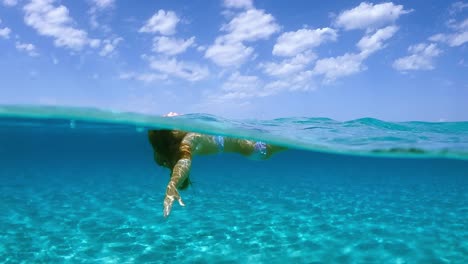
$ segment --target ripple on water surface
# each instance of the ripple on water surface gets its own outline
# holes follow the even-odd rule
[[[150,184],[133,186],[116,181],[111,186],[102,184],[68,184],[52,186],[46,184],[0,185],[0,256],[8,262],[26,261],[35,262],[91,262],[96,261],[113,263],[136,262],[136,263],[175,260],[187,262],[240,262],[245,263],[294,261],[312,263],[334,262],[375,263],[462,263],[468,260],[468,233],[465,223],[468,210],[466,186],[404,185],[356,185],[304,183],[297,187],[286,181],[280,186],[266,182],[254,188],[250,184],[232,183],[201,185],[183,193],[187,203],[186,209],[176,205],[171,218],[164,220],[161,215],[161,187]]]

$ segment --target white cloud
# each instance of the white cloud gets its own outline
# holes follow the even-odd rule
[[[308,52],[309,53],[299,54],[294,57],[286,59],[279,63],[270,62],[266,63],[260,64],[260,68],[262,68],[265,73],[271,76],[287,76],[301,71],[317,57],[314,53]]]
[[[433,63],[434,58],[441,54],[441,50],[437,48],[437,45],[433,43],[429,44],[423,43],[418,44],[409,47],[408,50],[411,55],[404,57],[398,59],[394,61],[393,66],[396,70],[400,71],[417,70],[429,70],[434,69],[434,61]]]
[[[256,76],[252,76],[242,75],[238,72],[234,72],[234,73],[230,75],[226,82],[223,84],[222,89],[225,91],[230,91],[228,92],[237,91],[250,91],[254,90],[259,87],[260,79]]]
[[[104,9],[109,8],[113,6],[115,2],[115,0],[92,0],[93,4],[99,9]]]
[[[224,6],[228,8],[244,8],[248,9],[253,7],[253,5],[252,0],[224,0]]]
[[[468,42],[468,31],[464,31],[457,34],[450,35],[449,38],[449,45],[453,47],[454,46],[460,46]]]
[[[313,73],[319,75],[324,75],[325,82],[331,82],[337,79],[337,78],[347,76],[363,71],[366,68],[361,64],[366,57],[364,54],[347,53],[341,56],[326,58],[318,60],[313,70]]]
[[[11,7],[12,6],[13,6],[17,5],[18,1],[19,0],[4,0],[2,1],[3,5]]]
[[[352,9],[346,10],[339,14],[335,21],[335,25],[344,28],[345,30],[360,29],[375,29],[379,28],[388,24],[394,23],[401,15],[406,14],[411,12],[413,10],[404,10],[402,5],[396,5],[391,2],[388,2],[375,5],[371,3],[363,2],[360,5]]]
[[[5,39],[9,39],[11,31],[11,29],[7,27],[3,28],[0,28],[0,37],[4,38]],[[1,25],[2,21],[0,18],[0,23]]]
[[[328,28],[310,29],[302,29],[295,31],[283,33],[278,39],[273,49],[273,54],[280,56],[294,56],[306,50],[319,46],[322,42],[329,41],[335,41],[337,37],[337,34],[335,30],[327,27]]]
[[[445,43],[451,47],[455,47],[463,45],[463,44],[468,43],[468,18],[459,23],[453,23],[449,26],[456,31],[453,33],[448,33],[444,34],[440,33],[432,36],[429,39],[430,41],[439,42]]]
[[[160,53],[162,53],[168,55],[176,55],[185,52],[186,49],[193,45],[195,41],[195,37],[192,37],[186,40],[163,36],[158,36],[154,38],[153,43],[153,51]]]
[[[12,6],[14,6],[18,4],[18,0],[3,0],[2,3],[3,1],[3,5],[11,7]]]
[[[468,18],[466,19],[458,24],[457,26],[456,24],[456,28],[459,30],[468,30]]]
[[[261,80],[256,76],[242,75],[236,72],[230,75],[230,76],[222,86],[224,93],[222,96],[216,96],[218,100],[222,101],[236,99],[243,99],[257,96],[261,95],[261,91],[263,84]]]
[[[59,47],[65,47],[76,50],[81,50],[84,46],[89,45],[90,39],[88,39],[87,32],[83,30],[77,29],[72,26],[74,22],[70,16],[67,8],[64,5],[54,6],[55,0],[32,0],[31,2],[24,6],[25,15],[24,19],[26,24],[34,28],[41,35],[52,37],[55,39],[54,44]]]
[[[264,97],[273,95],[285,90],[297,90],[295,89],[307,90],[310,86],[310,74],[303,72],[297,75],[293,78],[290,78],[286,80],[276,81],[267,84],[260,78],[254,75],[243,75],[238,72],[235,72],[229,76],[222,86],[222,93],[210,96],[211,101],[217,103],[223,103],[231,101],[243,100],[256,97]]]
[[[361,51],[358,53],[347,53],[341,56],[323,58],[317,61],[312,71],[304,71],[305,67],[315,58],[302,57],[302,53],[320,45],[324,42],[329,41],[336,41],[337,37],[337,31],[331,28],[307,29],[302,29],[295,31],[283,33],[278,39],[273,49],[273,54],[279,56],[297,56],[288,60],[284,60],[280,63],[267,63],[259,65],[263,69],[265,73],[271,76],[282,76],[283,80],[277,80],[267,84],[267,87],[276,90],[289,89],[300,89],[309,90],[314,88],[313,81],[313,76],[322,75],[325,82],[332,82],[338,78],[358,73],[366,69],[362,62],[373,53],[385,47],[385,41],[391,38],[397,32],[398,27],[393,25],[387,26],[379,29],[379,27],[394,23],[401,15],[411,12],[410,10],[404,10],[402,5],[395,5],[391,2],[373,5],[375,4],[363,2],[355,8],[343,11],[336,19],[334,24],[347,30],[356,29],[365,29],[367,33],[356,45]]]
[[[366,67],[363,63],[371,54],[385,47],[384,41],[390,39],[398,30],[398,26],[389,26],[373,31],[368,31],[366,35],[361,38],[357,45],[360,50],[360,53],[347,53],[341,56],[325,58],[317,61],[313,71],[313,75],[324,75],[324,83],[329,83],[334,81],[339,78],[355,74],[360,72],[366,69]]]
[[[233,42],[254,41],[262,39],[266,39],[270,37],[275,32],[279,31],[279,27],[276,23],[274,17],[270,14],[265,13],[263,10],[251,9],[241,13],[235,17],[227,24],[222,26],[221,30],[228,32],[223,37],[226,42]]]
[[[171,35],[175,34],[177,25],[180,20],[177,16],[173,11],[166,11],[161,9],[153,15],[139,31],[139,32],[152,33],[159,33],[163,35]]]
[[[169,77],[165,74],[147,73],[145,73],[125,72],[127,73],[122,73],[119,75],[119,79],[128,80],[136,80],[141,81],[147,83],[152,83],[152,82],[165,80]]]
[[[181,78],[192,82],[199,81],[207,78],[210,73],[207,67],[202,66],[196,63],[177,60],[176,58],[170,57],[184,52],[190,47],[195,45],[195,36],[188,39],[181,39],[168,36],[176,34],[176,27],[180,20],[173,11],[166,11],[161,9],[154,14],[139,31],[140,32],[161,34],[162,36],[158,35],[153,38],[153,44],[152,51],[163,54],[166,56],[156,57],[143,55],[142,58],[148,60],[150,68],[158,72],[157,74],[135,74],[131,75],[132,79],[148,82],[158,80],[161,76]]]
[[[451,34],[438,34],[434,35],[429,38],[430,41],[439,42],[445,43],[452,47],[460,46],[468,42],[468,31],[464,31],[464,32],[455,33]]]
[[[209,70],[205,67],[199,65],[195,63],[191,63],[187,62],[179,61],[174,58],[169,59],[167,58],[154,58],[150,57],[149,60],[151,68],[160,72],[163,74],[171,75],[180,78],[185,79],[189,81],[199,81],[205,79],[209,76]]]
[[[110,9],[114,7],[115,5],[115,0],[91,0],[91,7],[89,11],[88,10],[89,16],[89,21],[91,28],[95,29],[100,28],[104,31],[111,31],[110,27],[106,25],[101,25],[98,21],[98,17],[102,11]]]
[[[40,54],[38,54],[34,45],[29,43],[24,43],[16,42],[15,46],[17,50],[24,52],[25,52],[30,56],[37,56]]]
[[[98,21],[97,16],[95,11],[90,11],[90,15],[89,22],[92,29],[96,29],[100,27],[101,26]],[[91,10],[93,10],[92,8]]]
[[[465,3],[461,1],[459,1],[454,3],[453,3],[449,12],[450,12],[451,15],[453,15],[457,13],[461,12],[466,8],[468,8],[468,3]]]
[[[357,46],[366,56],[371,54],[372,53],[385,47],[383,42],[388,39],[392,37],[398,30],[398,27],[394,26],[388,26],[386,27],[378,30],[374,33],[371,35],[366,35],[363,37],[361,39],[357,44]]]
[[[211,59],[216,64],[223,67],[235,66],[239,66],[245,62],[253,53],[254,49],[251,47],[245,46],[243,42],[250,42],[262,39],[266,39],[279,30],[279,26],[275,23],[275,19],[272,15],[264,13],[263,10],[250,9],[239,14],[230,21],[229,23],[222,26],[221,30],[226,32],[226,34],[216,38],[215,43],[207,48],[205,54],[205,58]]]
[[[101,40],[97,39],[90,39],[89,41],[89,45],[93,48],[98,48],[101,44]]]
[[[242,100],[257,97],[264,97],[274,95],[284,91],[299,91],[297,90],[305,91],[312,90],[316,87],[313,79],[313,75],[311,71],[303,71],[268,83],[254,75],[243,75],[238,72],[234,72],[222,85],[222,93],[211,96],[211,101],[220,103],[229,101]]]
[[[117,45],[124,39],[119,37],[111,40],[112,39],[107,39],[102,41],[103,47],[99,53],[100,56],[108,56],[112,54],[117,46]]]
[[[211,59],[215,63],[220,66],[224,67],[233,66],[239,66],[245,62],[250,56],[253,52],[253,48],[244,46],[242,43],[221,43],[218,38],[215,44],[209,47],[208,48],[205,53],[205,58]]]
[[[0,37],[1,37],[5,39],[9,39],[10,36],[9,36],[11,32],[10,28],[6,27],[4,28],[0,28]]]
[[[287,78],[284,78],[267,83],[264,88],[264,95],[273,95],[278,93],[282,91],[307,91],[314,90],[316,87],[313,77],[313,72],[309,70],[305,71],[302,71],[292,75]]]

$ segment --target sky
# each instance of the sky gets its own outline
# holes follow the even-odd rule
[[[427,0],[385,2],[292,0],[288,1],[218,0],[195,1],[191,0],[166,1],[94,0],[73,1],[58,0],[0,0],[0,104],[80,106],[150,114],[181,113],[206,113],[234,119],[268,119],[282,117],[325,117],[342,120],[370,117],[393,121],[468,121],[468,2]]]

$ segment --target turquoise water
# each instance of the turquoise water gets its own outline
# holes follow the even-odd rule
[[[62,119],[66,122],[60,122],[59,126],[73,127],[76,121],[86,121],[79,126],[91,128],[110,124],[121,127],[127,126],[140,130],[153,127],[185,130],[211,134],[233,136],[266,141],[296,149],[356,155],[395,157],[445,157],[463,159],[468,159],[468,122],[403,122],[393,123],[370,118],[365,118],[344,122],[340,122],[326,118],[312,118],[308,117],[282,118],[271,120],[232,120],[205,114],[189,114],[170,118],[140,114],[116,112],[93,109],[58,107],[6,106],[0,106],[0,117],[13,119],[18,118],[49,119],[53,120]],[[21,124],[28,126],[27,121]]]
[[[0,108],[0,262],[11,263],[164,263],[171,262],[196,263],[467,263],[468,256],[468,123],[428,123],[416,122],[392,123],[369,119],[341,122],[323,118],[293,118],[264,121],[252,120],[234,121],[206,115],[191,115],[174,118],[166,118],[84,109],[25,107],[5,107]],[[265,161],[255,161],[231,154],[195,157],[191,174],[193,185],[186,191],[181,192],[187,207],[175,205],[168,220],[162,217],[162,202],[169,171],[156,165],[153,160],[151,147],[147,141],[146,130],[154,127],[175,128],[265,140],[292,148]]]

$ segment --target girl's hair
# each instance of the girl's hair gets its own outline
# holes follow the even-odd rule
[[[181,143],[187,132],[178,130],[166,130],[163,129],[159,130],[148,130],[148,137],[154,151],[154,160],[161,166],[167,167],[171,170],[171,174],[174,166],[181,157],[181,153],[179,149]],[[187,188],[191,183],[188,177],[178,188],[182,190]]]

